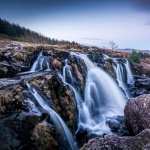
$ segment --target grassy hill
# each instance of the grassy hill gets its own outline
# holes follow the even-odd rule
[[[59,40],[49,38],[42,35],[34,31],[32,31],[24,27],[22,27],[19,25],[13,23],[9,23],[9,22],[0,18],[0,37],[8,38],[13,40],[26,42],[39,43],[55,45],[56,44],[67,44],[65,45],[74,44],[78,44],[74,42],[62,41],[57,41]]]

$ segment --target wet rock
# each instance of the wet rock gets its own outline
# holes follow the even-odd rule
[[[15,75],[16,73],[21,71],[21,68],[18,67],[13,64],[10,64],[7,62],[2,61],[4,62],[0,62],[0,78],[5,78],[3,77],[7,78],[5,77],[11,77]]]
[[[59,113],[64,120],[73,131],[75,131],[76,125],[76,112],[77,112],[76,108],[76,104],[73,93],[72,92],[68,86],[64,85],[64,84],[57,75],[54,75],[49,81],[48,85],[51,92],[51,96],[52,100],[57,112]]]
[[[150,141],[150,129],[146,129],[139,134],[133,137],[125,136],[126,137],[121,137],[113,135],[112,136],[107,135],[103,138],[96,138],[91,140],[80,149],[83,150],[142,150],[149,149]]]
[[[7,127],[5,127],[5,125],[1,123],[0,124],[0,136],[1,134],[0,139],[0,146],[1,144],[0,149],[3,150],[8,150],[15,149],[19,148],[19,147],[21,143],[19,139],[17,138],[17,134],[11,129]]]
[[[75,82],[73,83],[77,90],[80,91],[81,95],[85,94],[84,93],[85,82],[87,73],[87,69],[86,65],[83,60],[73,55],[71,55],[71,57],[69,59],[69,63],[72,68],[72,72],[74,79],[75,77]]]
[[[125,136],[129,135],[129,133],[127,129],[125,124],[125,120],[123,116],[116,116],[118,117],[114,117],[107,119],[106,123],[107,123],[113,133],[118,135],[121,136]]]
[[[144,95],[142,95],[138,97],[131,99],[127,104],[125,108],[125,115],[126,123],[127,127],[131,134],[135,135],[139,133],[143,130],[147,128],[150,128],[150,94]]]
[[[31,139],[35,149],[38,150],[47,150],[52,149],[50,150],[55,150],[59,149],[59,146],[55,138],[57,137],[55,135],[56,133],[54,129],[51,125],[46,123],[47,122],[43,122],[38,124],[37,124],[33,130],[32,132]]]
[[[148,78],[144,77],[146,78],[136,79],[135,86],[139,88],[143,88],[147,90],[150,90],[150,78]]]
[[[19,112],[25,109],[25,104],[23,92],[23,88],[19,85],[17,85],[15,86],[6,88],[2,90],[0,90],[0,116],[5,114],[9,114],[13,112],[13,113],[15,112]]]
[[[85,81],[84,77],[80,71],[77,64],[72,64],[72,68],[74,75],[76,78],[75,83],[73,83],[75,87],[78,87],[78,90],[83,90],[84,89],[84,85]]]
[[[1,146],[1,150],[19,149],[23,149],[26,147],[32,147],[32,144],[30,139],[31,133],[31,132],[36,124],[40,122],[41,120],[40,116],[30,115],[25,114],[27,113],[12,113],[12,114],[0,120],[0,131],[1,135],[0,140]]]
[[[50,75],[46,75],[39,77],[35,78],[29,82],[31,83],[37,87],[44,93],[47,98],[50,106],[54,108],[56,112],[58,112],[63,119],[71,129],[75,131],[76,125],[76,106],[74,97],[73,93],[69,87],[65,85],[64,84],[60,78],[59,78],[57,74],[53,73],[55,74]]]
[[[112,76],[110,77],[114,77],[112,78],[116,79],[116,75],[114,71],[113,64],[113,63],[111,59],[107,59],[109,60],[106,60],[103,66],[102,66],[105,71],[110,75]]]
[[[62,66],[62,64],[58,59],[54,58],[52,62],[52,67],[56,70],[60,70]]]
[[[92,53],[92,51],[88,53],[88,57],[94,62],[98,64],[96,65],[102,66],[100,65],[105,63],[104,62],[103,56],[101,51],[93,51]]]

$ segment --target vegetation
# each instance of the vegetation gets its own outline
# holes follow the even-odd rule
[[[141,58],[141,53],[139,51],[135,50],[134,49],[130,55],[129,60],[133,63],[139,63]]]
[[[118,46],[114,41],[110,41],[109,44],[112,50],[116,50],[118,47]]]
[[[65,40],[61,41],[57,41],[59,40],[49,38],[42,35],[36,32],[30,30],[26,28],[20,26],[16,24],[10,23],[8,21],[1,19],[0,20],[0,35],[6,37],[7,37],[14,40],[29,42],[37,43],[52,44],[52,45],[59,44],[73,45],[76,44],[77,46],[77,43],[73,42],[63,41]]]

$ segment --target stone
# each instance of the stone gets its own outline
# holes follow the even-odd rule
[[[125,115],[126,125],[130,133],[130,134],[135,135],[139,133],[143,130],[147,128],[150,128],[150,94],[144,94],[146,95],[142,95],[135,98],[130,99],[127,104],[125,108]]]
[[[107,135],[103,137],[104,138],[99,137],[89,140],[89,142],[82,147],[81,150],[149,150],[150,146],[150,129],[145,129],[139,134],[135,136],[126,136],[122,137],[114,135]]]

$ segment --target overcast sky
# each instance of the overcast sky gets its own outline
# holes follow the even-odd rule
[[[150,49],[150,0],[0,0],[0,17],[7,19],[9,21],[17,23],[50,37],[53,38],[68,40],[74,40],[84,44],[109,47],[109,41],[113,41],[117,43],[120,48],[129,48],[146,49]]]

